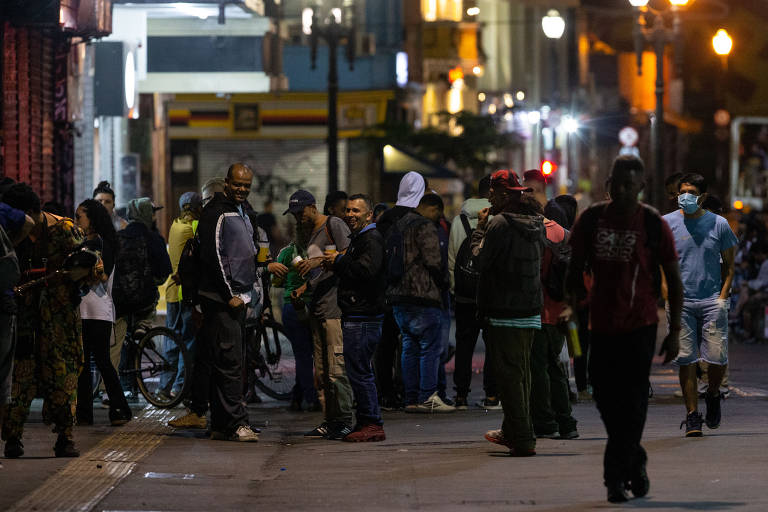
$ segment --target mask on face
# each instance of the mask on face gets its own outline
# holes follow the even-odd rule
[[[683,193],[678,196],[678,204],[685,214],[691,215],[696,212],[699,208],[698,201],[699,197],[689,193]]]

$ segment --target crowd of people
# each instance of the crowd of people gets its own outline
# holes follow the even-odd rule
[[[111,424],[120,426],[132,419],[129,388],[118,372],[126,363],[126,331],[146,329],[155,321],[159,285],[164,284],[167,326],[177,329],[194,363],[189,373],[174,342],[163,348],[177,371],[163,373],[157,393],[175,397],[184,388],[183,375],[192,375],[186,413],[169,422],[174,428],[209,428],[211,439],[252,442],[260,439],[248,416],[247,402],[258,399],[247,376],[246,320],[271,306],[269,287],[281,289],[281,319],[294,350],[296,379],[290,408],[322,412],[323,419],[306,437],[369,443],[386,439],[382,410],[420,414],[452,413],[470,407],[473,356],[481,331],[485,345],[482,408],[504,410],[501,428],[484,433],[488,441],[506,447],[514,457],[534,456],[537,438],[575,439],[579,436],[568,378],[566,338],[578,328],[574,365],[578,398],[595,400],[608,435],[603,469],[608,501],[619,502],[648,493],[647,456],[640,443],[648,407],[650,365],[655,352],[659,299],[666,299],[669,328],[660,348],[665,361],[678,364],[685,411],[685,436],[696,437],[721,423],[720,401],[727,384],[729,320],[748,339],[754,315],[768,290],[768,241],[764,224],[752,223],[740,243],[699,174],[675,175],[666,180],[674,211],[663,216],[637,199],[644,186],[644,163],[626,155],[615,160],[607,185],[608,199],[580,212],[573,196],[547,197],[548,178],[536,169],[519,175],[503,169],[483,178],[454,219],[446,219],[443,200],[417,172],[402,177],[395,205],[375,204],[368,195],[332,191],[321,210],[309,190],[294,191],[284,213],[295,220],[292,237],[284,241],[270,208],[258,215],[248,201],[254,173],[245,163],[232,164],[225,175],[183,195],[165,243],[154,222],[158,207],[148,197],[130,200],[125,220],[115,213],[115,194],[105,181],[77,208],[72,219],[47,212],[29,185],[4,181],[0,193],[0,269],[0,417],[5,457],[23,456],[23,430],[33,398],[44,397],[43,421],[54,425],[56,457],[78,457],[72,434],[73,425],[93,424],[91,358],[101,373]],[[81,252],[96,257],[75,280],[71,260]],[[454,357],[453,394],[449,396],[445,364]],[[699,393],[705,395],[706,415],[698,412]],[[449,335],[455,317],[455,339]]]

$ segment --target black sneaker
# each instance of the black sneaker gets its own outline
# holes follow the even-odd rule
[[[457,410],[467,410],[468,408],[468,403],[467,396],[465,395],[456,395],[456,396],[454,400],[454,406],[455,406]]]
[[[721,402],[720,404],[721,397],[719,391],[716,395],[706,394],[705,398],[707,409],[706,411],[705,422],[709,429],[716,429],[720,426],[721,420]]]
[[[23,444],[19,439],[11,438],[6,441],[4,449],[4,456],[9,459],[13,459],[21,457],[24,453]]]
[[[57,440],[54,447],[54,452],[56,457],[80,457],[80,452],[75,448],[74,443],[71,438],[69,438],[63,435],[60,435]]]
[[[625,486],[623,482],[618,482],[616,483],[606,484],[607,490],[607,501],[613,503],[622,503],[628,501],[628,497],[626,493]]]
[[[703,420],[701,413],[695,411],[688,414],[685,420],[681,424],[680,429],[684,426],[686,430],[685,437],[699,437],[703,436],[702,427]]]
[[[339,424],[329,427],[327,438],[329,440],[337,440],[341,441],[354,431],[353,429],[347,425],[343,424]]]
[[[650,484],[646,469],[646,463],[642,462],[633,472],[633,475],[629,483],[629,488],[634,496],[639,498],[645,496],[649,492]]]
[[[329,431],[329,426],[327,422],[324,422],[312,430],[304,434],[304,437],[309,438],[314,438],[318,439],[323,438],[327,438]]]

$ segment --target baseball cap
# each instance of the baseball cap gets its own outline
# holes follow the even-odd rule
[[[155,205],[153,202],[152,207],[153,211],[157,211],[162,209],[165,207],[161,205]]]
[[[179,199],[179,206],[181,210],[184,210],[187,205],[193,210],[202,206],[202,197],[197,192],[189,191],[182,194]]]
[[[289,208],[282,214],[285,215],[289,213],[298,214],[302,212],[304,207],[311,205],[315,205],[316,201],[313,195],[309,192],[305,190],[298,190],[291,195],[289,199]]]
[[[546,184],[550,182],[549,178],[545,175],[538,169],[531,169],[524,172],[523,177],[524,181],[527,180],[531,180],[538,181],[542,183]]]
[[[515,172],[509,169],[495,171],[491,176],[491,185],[494,187],[501,187],[507,190],[518,191],[531,191],[531,188],[521,186],[518,178]]]

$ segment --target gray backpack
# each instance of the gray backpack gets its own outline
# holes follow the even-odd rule
[[[16,253],[12,244],[4,229],[0,225],[0,292],[8,290],[15,286],[20,278],[20,269]]]

